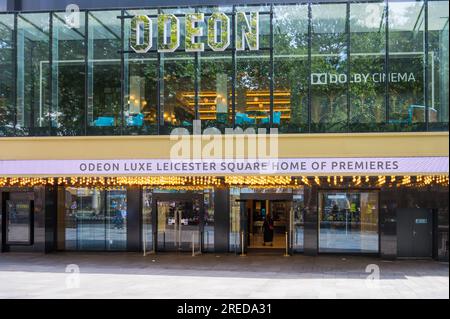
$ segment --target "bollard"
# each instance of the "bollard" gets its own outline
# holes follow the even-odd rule
[[[195,240],[194,242],[195,238],[195,234],[196,233],[192,232],[192,257],[196,256],[195,255]]]
[[[285,232],[285,241],[286,247],[284,257],[288,257],[290,256],[288,250],[288,232]]]
[[[143,236],[143,255],[145,258],[146,254],[146,229],[144,225]]]
[[[241,232],[241,252],[240,256],[242,257],[246,256],[245,252],[244,251],[244,232]]]

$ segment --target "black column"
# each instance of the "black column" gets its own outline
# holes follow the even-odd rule
[[[304,254],[307,255],[314,256],[318,254],[318,191],[317,187],[313,186],[305,186],[304,193],[305,206],[304,225]]]
[[[400,194],[395,190],[382,190],[380,193],[379,203],[380,235],[380,257],[384,259],[395,259],[397,256],[397,220],[396,216],[397,204],[398,197]]]
[[[215,222],[214,231],[214,247],[216,253],[224,253],[228,252],[229,242],[230,215],[229,202],[229,190],[216,188],[215,190],[214,203],[214,218]]]
[[[44,248],[45,254],[56,250],[56,246],[57,222],[57,186],[46,186],[44,193],[44,203],[45,225],[45,244]]]
[[[137,252],[141,250],[142,216],[142,192],[140,187],[133,186],[135,187],[128,187],[127,190],[127,251]]]
[[[436,256],[438,260],[449,262],[449,203],[448,188],[443,187],[439,192],[438,196],[435,196],[436,200],[436,205],[437,209],[436,216],[437,219],[436,224],[436,233],[437,231],[436,240]]]
[[[3,220],[4,222],[4,212],[3,203],[6,199],[3,193],[0,190],[0,253],[4,252],[5,247],[4,246],[4,242],[5,242],[4,238],[5,234],[4,228],[5,226]]]

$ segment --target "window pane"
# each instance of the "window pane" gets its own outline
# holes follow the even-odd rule
[[[430,130],[448,130],[449,110],[449,20],[449,1],[428,1],[429,56],[429,86],[428,91],[430,112],[429,115]]]
[[[106,193],[106,250],[127,250],[127,190],[107,190]]]
[[[229,243],[229,252],[240,253],[242,248],[241,243],[242,241],[241,232],[244,229],[241,229],[241,202],[239,201],[240,197],[240,188],[230,188],[229,196],[230,210],[230,220]]]
[[[88,24],[89,28],[88,59],[88,95],[87,118],[90,134],[119,134],[122,117],[121,92],[121,83],[120,79],[121,75],[120,64],[121,36],[121,21],[116,17],[120,16],[120,11],[96,11],[94,12],[89,12],[89,19]]]
[[[204,43],[206,51],[199,54],[199,93],[198,97],[199,111],[199,118],[202,122],[202,128],[216,128],[223,132],[227,128],[232,127],[232,80],[233,72],[232,55],[230,49],[232,47],[231,38],[232,6],[222,6],[218,7],[209,7],[199,8],[198,11],[205,13],[205,21],[198,24],[198,26],[203,28],[203,36],[198,38],[199,42]],[[208,45],[208,28],[208,22],[212,13],[222,12],[226,14],[229,20],[230,33],[222,35],[221,23],[215,24],[219,31],[216,35],[217,39],[220,36],[229,37],[230,41],[229,45],[225,51],[214,52]],[[191,103],[195,103],[195,95],[190,94]]]
[[[311,36],[312,46],[312,72],[311,76],[312,104],[312,132],[341,132],[347,130],[347,53],[346,16],[346,4],[315,4],[311,6],[312,8],[312,32]]]
[[[195,106],[189,98],[195,91],[195,59],[192,54],[180,53],[166,53],[161,55],[162,70],[161,107],[162,122],[163,124],[162,132],[166,133],[170,133],[173,128],[183,127],[191,131],[195,117]]]
[[[236,99],[236,108],[235,121],[236,125],[244,129],[251,127],[268,127],[270,122],[270,56],[268,51],[259,51],[258,53],[252,52],[248,52],[238,53],[237,58],[237,76]]]
[[[275,6],[274,9],[274,81],[274,115],[273,126],[280,126],[280,132],[300,133],[307,130],[308,110],[308,60],[307,56],[308,52],[308,5],[297,5],[295,6]]]
[[[173,128],[182,127],[192,132],[193,122],[196,118],[195,107],[190,98],[191,94],[195,94],[195,83],[196,71],[195,54],[182,52],[183,53],[161,53],[161,104],[161,123],[163,126],[161,130],[162,134],[170,134]],[[185,44],[185,17],[178,17],[180,30],[179,49],[184,52]],[[195,12],[195,10],[190,8],[179,8],[177,9],[165,9],[162,13],[173,14],[184,14],[190,12]]]
[[[145,246],[145,251],[153,251],[155,247],[154,248],[153,233],[152,215],[153,199],[153,195],[151,189],[143,189],[143,201],[142,205],[143,209],[143,235]]]
[[[97,189],[79,188],[66,188],[66,220],[65,224],[66,230],[65,236],[66,240],[66,250],[105,250],[105,220],[103,196],[104,192]]]
[[[214,252],[214,239],[215,223],[214,208],[215,210],[214,201],[215,195],[213,189],[207,189],[203,191],[204,207],[204,218],[203,241],[203,247],[205,251],[210,252]]]
[[[14,70],[13,53],[13,48],[14,16],[10,15],[0,14],[0,136],[9,136],[13,134],[14,128],[14,81],[13,74]]]
[[[304,250],[304,229],[305,224],[304,220],[305,210],[304,196],[304,192],[303,188],[299,189],[293,189],[293,214],[292,218],[293,232],[292,246],[293,250],[298,252]]]
[[[156,52],[157,38],[157,18],[151,18],[152,24],[152,47],[148,53],[135,53],[125,54],[125,118],[126,132],[129,134],[157,134],[158,83],[158,60]],[[130,46],[130,40],[132,32],[132,19],[125,19],[125,50],[132,50]],[[125,13],[133,16],[148,15],[157,15],[157,10],[132,10]]]
[[[319,196],[319,252],[354,252],[377,253],[379,249],[378,216],[378,192],[322,192]]]
[[[17,131],[18,135],[49,135],[49,106],[50,100],[48,83],[49,75],[49,13],[34,13],[32,14],[19,14],[18,19],[17,42]]]
[[[385,82],[380,81],[380,77],[385,73],[385,48],[386,44],[385,29],[385,6],[383,1],[376,3],[350,4],[350,22],[351,42],[350,72],[351,76],[350,83],[350,95],[351,99],[350,106],[350,130],[359,132],[364,131],[378,131],[383,129],[383,123],[385,123]]]
[[[31,244],[32,210],[30,201],[10,201],[6,201],[7,217],[8,222],[7,225],[7,244]]]
[[[65,22],[65,13],[53,13],[53,42],[52,53],[53,57],[52,78],[52,95],[53,93],[51,120],[52,118],[52,126],[56,131],[58,135],[84,135],[85,107],[85,39],[84,14],[80,14],[80,22],[79,26],[70,26]]]
[[[424,71],[424,63],[425,59],[424,48],[424,3],[421,1],[414,2],[410,1],[407,2],[389,2],[389,72],[388,76],[389,82],[389,123],[391,126],[391,130],[422,130],[425,128]]]
[[[217,128],[223,132],[225,128],[232,128],[232,60],[231,53],[227,52],[222,53],[210,52],[201,53],[200,62],[200,74],[199,97],[199,117],[202,122],[203,128],[209,128],[213,127]],[[192,94],[190,98],[192,104],[194,101]]]
[[[255,7],[249,6],[236,8],[236,11],[246,12],[249,19],[249,12],[260,12],[259,17],[259,51],[250,51],[246,43],[246,51],[238,51],[236,58],[237,69],[236,104],[235,125],[244,129],[250,127],[269,127],[270,121],[270,53],[268,49],[270,46],[270,17],[267,13],[271,7],[261,6]]]
[[[127,228],[127,210],[126,191],[113,189],[109,190],[103,190],[92,188],[66,188],[65,195],[65,206],[66,210],[65,219],[65,250],[126,250],[127,242],[126,236]]]

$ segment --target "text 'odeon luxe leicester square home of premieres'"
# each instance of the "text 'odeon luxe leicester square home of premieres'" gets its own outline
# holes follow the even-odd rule
[[[125,251],[153,253],[173,252],[251,254],[261,250],[275,254],[371,254],[386,259],[409,257],[448,260],[449,48],[448,0],[288,1],[209,0],[205,1],[173,0],[96,1],[0,0],[0,252]]]

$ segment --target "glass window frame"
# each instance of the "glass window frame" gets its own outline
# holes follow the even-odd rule
[[[336,253],[343,254],[349,254],[372,255],[377,255],[381,254],[381,234],[380,203],[380,196],[381,190],[376,188],[356,188],[319,188],[317,192],[317,214],[316,218],[317,222],[317,254],[332,254]],[[321,201],[320,197],[324,194],[329,193],[334,193],[336,192],[350,194],[354,194],[369,193],[376,194],[377,202],[377,219],[378,223],[377,228],[377,251],[370,252],[354,251],[343,251],[345,250],[337,251],[327,251],[321,250],[320,241],[321,224],[320,207]]]
[[[340,3],[345,4],[349,7],[353,4],[358,4],[378,2],[380,0],[366,0],[364,1],[340,1],[336,2],[326,1],[317,1],[311,2],[305,1],[289,4],[282,4],[274,3],[265,5],[268,11],[264,13],[271,15],[269,48],[259,48],[266,49],[270,50],[270,68],[269,77],[271,96],[270,127],[276,127],[273,122],[274,59],[273,46],[274,27],[273,22],[273,11],[275,6],[298,5],[305,5],[308,9],[308,79],[307,116],[305,129],[295,133],[320,133],[311,126],[311,89],[310,85],[311,69],[311,23],[312,25],[311,6],[320,3]],[[144,130],[135,132],[134,130],[129,131],[124,120],[124,111],[125,93],[124,82],[126,62],[124,56],[126,49],[122,40],[120,62],[121,76],[120,80],[122,84],[120,88],[121,100],[121,114],[122,120],[117,129],[101,131],[101,135],[118,135],[137,134],[148,135],[169,133],[161,131],[161,101],[158,101],[158,117],[157,130],[150,132]],[[177,13],[183,13],[187,10],[205,10],[206,15],[211,10],[226,12],[233,21],[237,7],[248,11],[260,5],[234,6],[227,5],[206,7],[200,6],[188,6],[172,7]],[[430,88],[429,61],[428,52],[430,48],[428,29],[429,22],[428,11],[430,3],[443,0],[423,0],[425,7],[425,37],[424,41],[425,61],[424,88]],[[232,103],[231,126],[235,127],[236,101],[236,50],[234,46],[236,35],[232,31],[231,44],[225,52],[231,52],[233,66],[231,99]],[[15,74],[14,75],[15,90],[14,103],[15,117],[17,117],[17,106],[19,102],[17,95],[17,20],[19,15],[37,13],[39,12],[2,12],[1,15],[8,14],[14,15],[15,24],[14,35]],[[46,124],[41,132],[30,130],[21,131],[17,129],[17,123],[14,123],[14,127],[9,135],[17,136],[58,135],[57,130],[52,130],[51,121],[48,121],[48,128]],[[431,124],[429,111],[425,112],[424,128],[411,127],[411,131],[448,131],[448,122],[438,126]],[[386,7],[386,51],[385,70],[388,71],[390,67],[389,55],[390,51],[389,44],[389,5],[402,0],[384,0]],[[117,18],[121,21],[121,32],[123,41],[123,19],[127,18],[126,13],[127,9],[117,10],[91,9],[93,10],[81,10],[80,13],[86,15],[100,11],[113,11],[118,12]],[[99,134],[87,131],[88,125],[86,116],[84,116],[83,127],[77,134],[81,136]],[[347,123],[347,129],[342,131],[342,133],[374,132],[374,129],[350,129],[351,123]],[[424,89],[425,107],[427,111],[430,107],[431,94],[429,89]],[[50,69],[53,70],[52,47],[52,39],[53,30],[50,30],[49,53]],[[199,76],[195,79],[196,111],[198,117]],[[387,125],[377,128],[377,132],[392,132],[398,129]],[[385,93],[386,124],[389,120],[389,96]],[[45,92],[51,100],[48,105],[54,105],[52,85],[48,85],[48,90]],[[54,11],[40,12],[51,16],[64,11]],[[155,7],[142,8],[142,10],[162,10],[164,9]],[[87,112],[88,98],[85,95],[84,111]],[[385,87],[385,92],[389,92],[390,84],[386,80]],[[350,44],[350,32],[347,32],[348,40],[347,46]],[[85,27],[88,28],[89,19],[85,19]],[[347,101],[347,108],[350,113],[350,101]],[[347,12],[347,26],[349,23],[350,16]],[[229,12],[222,9],[226,7],[231,8]],[[48,77],[51,83],[52,71]],[[51,17],[50,24],[51,29],[53,20]],[[159,85],[158,89],[159,97],[161,88]],[[87,61],[87,51],[84,57]],[[350,50],[346,53],[351,54],[351,45]],[[349,116],[346,122],[350,122]],[[169,9],[165,6],[164,10]]]

